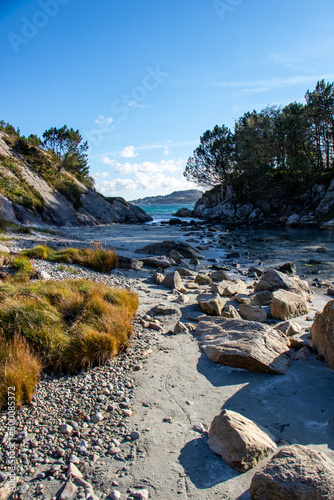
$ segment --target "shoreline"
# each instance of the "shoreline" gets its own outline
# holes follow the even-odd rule
[[[207,447],[205,430],[223,407],[237,411],[266,428],[279,443],[309,444],[325,453],[334,461],[334,439],[330,423],[334,418],[331,401],[334,372],[312,355],[306,360],[294,361],[286,375],[266,375],[214,364],[200,350],[194,333],[169,334],[179,319],[194,325],[201,314],[196,301],[197,291],[188,291],[189,301],[186,307],[176,302],[177,296],[166,288],[156,285],[153,278],[156,269],[146,267],[139,270],[116,269],[105,276],[86,269],[78,274],[77,266],[71,265],[73,277],[88,277],[117,285],[133,287],[140,297],[140,306],[134,322],[134,335],[129,349],[103,367],[95,368],[73,377],[44,378],[40,383],[33,404],[18,411],[22,427],[28,434],[20,448],[31,450],[25,453],[28,461],[38,465],[22,479],[30,486],[23,498],[34,498],[36,486],[43,484],[43,498],[53,498],[64,483],[70,451],[78,458],[78,466],[87,482],[92,485],[94,492],[90,497],[103,499],[112,490],[120,491],[123,498],[131,497],[131,490],[148,489],[150,498],[192,500],[223,498],[234,500],[249,500],[249,482],[259,466],[241,475],[231,469]],[[38,233],[38,243],[84,246],[99,238],[109,245],[114,242],[118,254],[138,259],[142,256],[134,251],[149,242],[176,239],[200,247],[205,259],[197,269],[208,271],[213,259],[225,262],[227,252],[239,252],[240,256],[229,259],[231,278],[245,278],[246,267],[259,261],[241,253],[250,246],[248,240],[236,242],[233,234],[186,228],[147,225],[138,227],[120,224],[102,228],[60,229],[64,236]],[[311,327],[313,316],[331,299],[322,288],[311,287],[314,292],[310,313],[304,317],[294,319],[303,329]],[[66,412],[79,411],[81,405],[83,410],[78,429],[71,437],[60,436],[57,428],[58,420],[71,421]],[[57,270],[57,264],[34,260],[36,268],[53,274],[63,280],[69,272]],[[64,457],[49,456],[47,447],[44,454],[49,463],[32,458],[47,446],[64,448]],[[13,241],[13,250],[37,242],[35,233],[31,235],[17,235]],[[170,315],[154,315],[154,307],[160,304],[170,305],[177,311]],[[54,422],[47,418],[46,408],[52,403],[52,397],[57,397],[61,408],[54,407]],[[102,410],[106,417],[97,424],[90,424],[91,413]],[[83,485],[72,498],[88,498]],[[0,429],[2,439],[6,421],[2,413]],[[114,446],[120,450],[114,455],[104,452]],[[315,250],[306,251],[307,256],[320,255]],[[156,322],[156,329],[146,327],[149,321]],[[48,471],[55,465],[59,467],[50,475]],[[311,273],[308,278],[311,284],[314,278]],[[38,473],[46,476],[36,480]],[[54,436],[54,440],[47,439],[48,434]]]

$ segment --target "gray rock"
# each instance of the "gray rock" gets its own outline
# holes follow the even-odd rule
[[[225,305],[225,306],[221,314],[222,317],[228,318],[241,319],[241,317],[237,310],[233,306],[229,304],[230,305]]]
[[[305,295],[301,295],[296,293],[286,291],[281,289],[276,291],[273,293],[274,297],[271,303],[270,308],[271,314],[274,319],[281,320],[286,320],[297,317],[301,316],[309,312],[309,308],[307,303],[305,299]]]
[[[221,298],[218,294],[202,293],[197,296],[197,301],[201,308],[204,313],[209,315],[216,316],[220,316],[225,305]]]
[[[324,356],[326,362],[330,368],[334,369],[334,300],[330,300],[325,306],[323,310],[316,318],[311,327],[312,340],[312,344],[316,347],[319,353]]]
[[[176,270],[177,270],[181,277],[194,277],[198,274],[197,273],[187,268],[180,266],[178,266]]]
[[[142,268],[143,264],[144,263],[140,260],[123,256],[118,256],[118,267],[120,268],[127,269],[131,269],[138,270]]]
[[[262,290],[251,297],[251,305],[256,306],[261,306],[270,305],[270,304],[273,299],[273,295],[271,291],[267,290]]]
[[[10,254],[10,249],[6,246],[2,244],[0,244],[0,252],[8,254]]]
[[[220,318],[209,318],[199,322],[195,332],[199,339],[201,348],[211,361],[229,366],[246,369],[252,371],[276,374],[285,374],[290,366],[292,358],[289,348],[289,342],[287,337],[281,332],[265,324],[257,322],[252,322],[244,320]]]
[[[210,273],[210,277],[214,282],[229,281],[230,279],[226,272],[223,270],[218,270]]]
[[[271,458],[267,464],[254,474],[250,487],[250,493],[252,500],[266,500],[270,499],[281,500],[329,500],[333,498],[334,484],[334,463],[322,453],[301,445],[294,445],[283,448]]]
[[[173,250],[177,251],[186,258],[204,259],[204,256],[196,249],[192,247],[188,244],[184,242],[176,241],[165,241],[160,243],[152,243],[142,248],[135,251],[135,253],[155,255],[167,255]]]
[[[239,308],[239,312],[242,318],[250,321],[254,321],[263,322],[267,320],[267,314],[265,310],[255,306],[247,304],[240,304]]]
[[[157,268],[166,269],[170,267],[171,265],[170,261],[164,257],[151,257],[147,258],[142,258],[141,260],[145,266]]]
[[[103,420],[103,418],[104,418],[102,413],[100,412],[96,412],[98,413],[94,413],[91,417],[91,421],[95,424]]]
[[[180,321],[175,325],[173,332],[174,334],[178,334],[189,333],[189,329],[188,328],[185,324]]]
[[[210,285],[212,284],[212,280],[208,275],[202,274],[198,274],[195,278],[195,283],[199,284],[200,285]]]
[[[78,488],[72,481],[68,480],[65,485],[61,487],[56,496],[60,499],[58,500],[70,500],[70,499],[74,498],[77,492]]]
[[[177,308],[163,304],[160,304],[156,306],[154,310],[155,312],[155,314],[168,315],[178,314],[179,312],[179,310]]]
[[[259,282],[255,285],[254,290],[255,294],[256,293],[263,290],[268,290],[272,292],[282,289],[291,292],[303,295],[308,299],[311,295],[310,289],[307,282],[302,280],[298,276],[292,277],[287,275],[274,269],[270,269],[263,274]]]
[[[230,466],[240,472],[244,472],[254,467],[264,458],[275,451],[277,447],[268,434],[264,432],[252,421],[236,412],[229,410],[223,410],[220,415],[216,416],[212,422],[209,432],[208,439],[208,445],[213,452],[222,456],[223,460]]]
[[[174,271],[174,272],[166,274],[162,284],[163,285],[171,289],[175,289],[180,291],[184,290],[184,285],[182,280],[181,277],[177,271]]]
[[[71,425],[67,424],[61,424],[59,428],[59,429],[62,434],[66,434],[68,435],[72,433],[73,429],[73,427]]]

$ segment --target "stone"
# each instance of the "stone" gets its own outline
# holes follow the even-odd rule
[[[25,440],[26,439],[28,435],[27,431],[22,431],[18,433],[15,439],[17,442],[21,442]]]
[[[76,466],[73,462],[71,462],[67,470],[66,475],[69,479],[71,476],[74,477],[82,478],[83,476],[81,472]]]
[[[57,495],[56,495],[59,500],[69,500],[75,497],[77,492],[78,488],[71,480],[68,480],[64,486],[58,491]]]
[[[174,301],[180,304],[184,304],[188,303],[190,299],[189,298],[187,295],[181,295]]]
[[[310,349],[306,346],[303,346],[296,354],[294,358],[296,360],[304,360],[308,359],[311,355]]]
[[[0,481],[1,483],[5,481],[7,478],[7,474],[5,472],[1,471],[0,472]]]
[[[298,317],[308,313],[309,312],[309,308],[304,295],[302,295],[281,289],[273,293],[274,297],[271,303],[270,308],[271,314],[274,319],[281,320],[289,320],[287,319]]]
[[[251,304],[254,306],[261,306],[270,305],[271,302],[273,298],[273,294],[271,291],[267,290],[262,290],[251,297]]]
[[[175,225],[180,224],[182,223],[181,219],[180,219],[177,217],[173,217],[169,219],[168,224],[171,225]]]
[[[236,412],[229,410],[223,410],[220,415],[216,416],[213,420],[208,435],[208,445],[213,452],[222,456],[223,460],[231,467],[240,472],[244,472],[256,466],[263,458],[276,451],[277,447],[269,435],[264,432],[252,421]]]
[[[327,364],[330,368],[334,369],[334,300],[330,300],[325,306],[323,310],[316,318],[312,325],[310,330],[312,337],[312,345],[316,347],[320,355],[324,356],[325,360]]]
[[[96,412],[98,413],[94,413],[91,417],[91,421],[95,424],[96,424],[103,420],[104,417],[102,413],[100,412]]]
[[[161,273],[158,272],[154,274],[154,278],[155,282],[157,285],[161,285],[163,282],[165,278],[165,275]]]
[[[180,264],[184,258],[182,254],[175,250],[173,250],[169,253],[169,257],[174,260],[177,264]]]
[[[220,316],[225,305],[221,298],[218,294],[202,293],[197,296],[197,301],[201,308],[204,313],[209,315],[216,316]]]
[[[10,254],[10,249],[6,246],[2,244],[0,244],[0,252],[8,254]]]
[[[184,285],[182,280],[181,277],[177,271],[174,271],[174,272],[166,274],[162,284],[163,285],[171,289],[175,289],[180,291],[184,290]]]
[[[10,481],[5,482],[0,488],[0,500],[6,500],[11,496],[12,492],[11,484]]]
[[[210,285],[212,284],[212,280],[208,275],[202,274],[198,274],[195,278],[195,283],[199,284],[200,285]]]
[[[188,288],[190,290],[195,290],[199,288],[199,285],[196,283],[188,283],[186,284],[186,288]]]
[[[121,497],[121,495],[120,491],[116,490],[112,490],[109,494],[108,497],[109,498],[112,500],[119,500]]]
[[[275,325],[275,328],[281,331],[286,335],[289,336],[297,334],[301,332],[301,327],[296,322],[290,321],[286,321],[282,323],[280,323]]]
[[[175,334],[184,334],[189,333],[189,329],[188,328],[185,324],[180,321],[175,325],[173,332]]]
[[[177,308],[163,304],[160,304],[156,306],[154,310],[155,312],[155,314],[166,315],[171,315],[178,314],[179,312],[179,310]]]
[[[267,320],[267,314],[265,310],[255,306],[246,304],[240,304],[239,308],[239,312],[242,318],[250,321],[254,321],[263,322]]]
[[[226,272],[222,270],[218,270],[213,272],[209,275],[212,280],[212,281],[217,282],[225,281],[229,281],[230,279]]]
[[[45,280],[46,281],[52,279],[51,275],[45,271],[41,270],[42,271],[37,271],[32,278],[33,279]]]
[[[284,263],[274,268],[276,269],[276,270],[286,274],[292,274],[296,273],[297,270],[295,264],[291,262],[284,262]]]
[[[116,446],[113,446],[109,448],[107,453],[111,455],[115,455],[121,452],[121,449],[120,448]]]
[[[289,338],[290,346],[293,349],[300,349],[305,346],[311,349],[311,340],[306,338],[304,334],[297,334],[287,337]]]
[[[225,306],[223,312],[222,310],[221,316],[227,318],[241,319],[241,317],[237,310],[230,304]]]
[[[290,366],[292,358],[289,348],[289,342],[287,337],[281,332],[265,324],[257,322],[252,322],[244,320],[220,318],[207,318],[199,322],[195,332],[199,339],[201,349],[208,356],[211,361],[233,367],[242,368],[252,371],[276,374],[285,374]]]
[[[196,249],[192,247],[187,243],[179,241],[165,241],[157,243],[151,243],[140,249],[135,250],[135,253],[154,255],[167,255],[173,250],[177,251],[186,258],[204,259],[204,256]]]
[[[244,293],[240,293],[242,294],[236,294],[234,297],[239,303],[244,304],[251,304],[252,302],[252,296],[249,295]]]
[[[178,266],[176,270],[177,270],[181,277],[194,277],[198,274],[193,271],[189,269],[184,267]]]
[[[247,292],[247,286],[242,280],[236,279],[238,280],[228,281],[222,281],[217,284],[213,284],[210,290],[211,292],[215,293],[219,293],[220,295],[229,297],[234,295],[237,294],[246,294]]]
[[[333,498],[334,484],[334,463],[322,453],[305,446],[299,445],[292,445],[281,449],[258,471],[254,474],[250,487],[251,500],[267,500],[271,499],[280,500],[329,500]]]
[[[123,256],[118,256],[118,266],[119,268],[128,269],[138,270],[142,268],[143,264],[144,263],[140,260]]]
[[[137,490],[131,490],[131,494],[135,499],[144,500],[148,500],[149,496],[149,493],[147,489],[139,489]]]
[[[63,434],[70,435],[72,433],[73,429],[73,427],[71,425],[67,424],[61,424],[59,428],[60,432]]]
[[[274,269],[270,269],[263,274],[260,279],[256,284],[254,288],[254,292],[256,293],[263,290],[268,290],[272,292],[282,289],[291,292],[303,295],[309,300],[311,293],[309,286],[307,282],[302,280],[297,276],[292,277]]]
[[[145,266],[157,268],[166,269],[170,267],[171,266],[170,261],[163,257],[149,257],[147,258],[142,258],[141,260]]]
[[[286,222],[286,226],[288,226],[293,227],[298,225],[300,218],[301,217],[297,214],[293,214],[289,216]]]

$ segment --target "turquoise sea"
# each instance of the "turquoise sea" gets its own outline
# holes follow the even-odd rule
[[[138,204],[136,205],[143,209],[147,213],[153,217],[153,222],[160,222],[167,221],[181,208],[187,208],[193,210],[195,204],[162,204],[142,205]]]

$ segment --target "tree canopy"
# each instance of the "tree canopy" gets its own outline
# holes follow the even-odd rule
[[[185,177],[203,186],[212,187],[219,184],[231,183],[242,194],[252,192],[256,194],[270,184],[277,183],[289,185],[304,182],[321,173],[334,171],[334,83],[327,83],[323,80],[318,82],[314,91],[307,91],[305,95],[305,104],[294,102],[282,107],[270,106],[260,111],[247,112],[236,121],[233,133],[224,125],[214,127],[212,131],[206,131],[200,139],[200,144],[188,160],[184,173]]]

